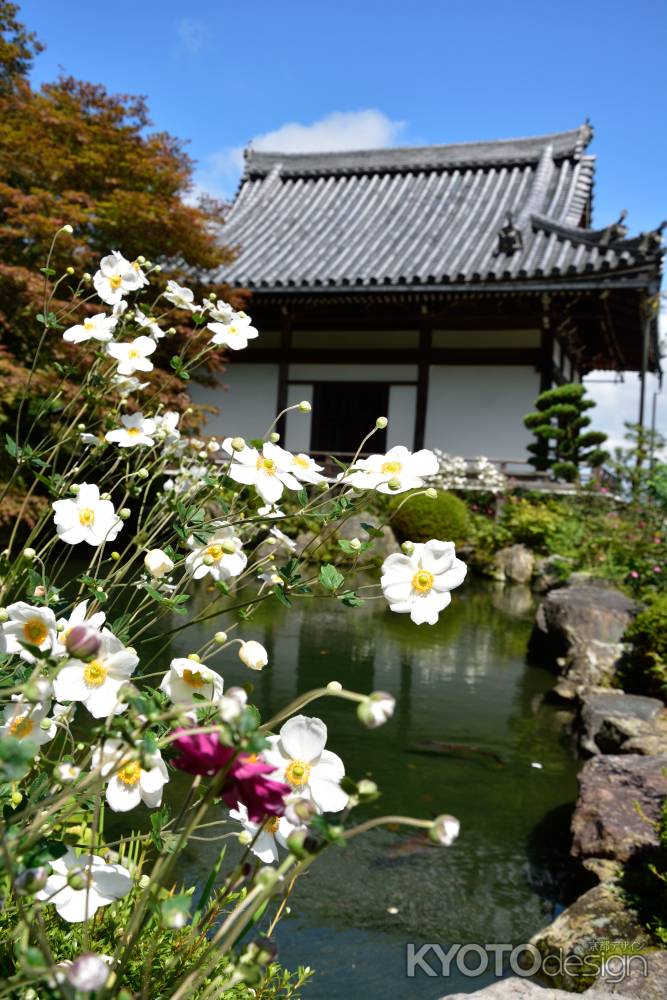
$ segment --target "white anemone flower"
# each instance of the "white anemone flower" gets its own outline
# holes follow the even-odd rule
[[[231,304],[219,299],[214,303],[207,299],[203,304],[204,310],[208,312],[211,318],[216,321],[225,324],[230,323],[238,313]],[[240,315],[246,316],[242,312]]]
[[[117,318],[100,313],[84,319],[82,323],[72,326],[63,333],[63,340],[70,343],[83,343],[91,339],[103,342],[111,341],[117,322]]]
[[[118,250],[113,252],[101,259],[99,269],[93,277],[93,284],[98,295],[106,304],[114,306],[119,303],[127,293],[138,290],[147,282],[140,268],[133,266]]]
[[[3,720],[0,726],[0,738],[10,736],[19,740],[28,739],[40,746],[53,739],[57,731],[56,720],[47,718],[50,710],[50,703],[30,703],[20,699],[5,707],[3,711]],[[64,712],[63,706],[56,705],[53,712],[56,717]],[[41,725],[46,718],[47,726]]]
[[[127,706],[118,701],[118,693],[121,687],[127,684],[140,659],[131,647],[126,648],[108,629],[103,629],[100,647],[95,658],[89,663],[73,658],[65,662],[53,682],[54,693],[58,701],[79,701],[83,703],[94,718],[104,718],[113,713],[118,714],[124,711]]]
[[[326,478],[320,474],[323,467],[316,464],[314,460],[305,453],[300,453],[293,456],[293,464],[292,471],[297,478],[303,482],[314,484],[321,482]]]
[[[230,809],[229,817],[240,822],[246,832],[254,839],[250,847],[251,852],[265,864],[269,864],[279,861],[278,846],[287,849],[287,839],[295,828],[284,816],[278,817],[268,817],[266,821],[262,823],[253,822],[249,820],[246,806],[239,802],[237,809]]]
[[[239,658],[244,665],[250,669],[260,671],[268,664],[268,653],[264,646],[255,640],[241,641],[238,653]]]
[[[162,296],[177,307],[183,309],[191,311],[195,311],[197,307],[194,301],[194,292],[190,289],[177,283],[173,280],[168,280],[165,291]]]
[[[135,323],[143,329],[152,337],[157,341],[161,339],[165,336],[165,331],[163,331],[154,317],[150,315],[146,315],[141,309],[136,308],[133,316]]]
[[[269,442],[264,444],[261,452],[254,448],[246,446],[240,451],[234,451],[231,444],[232,438],[226,438],[223,442],[223,448],[233,459],[227,473],[233,480],[244,485],[254,485],[257,492],[267,504],[275,504],[283,494],[284,487],[297,492],[303,487],[293,473],[293,456],[287,451]]]
[[[178,426],[180,419],[180,414],[176,411],[166,411],[155,416],[156,431],[155,435],[157,439],[162,441],[166,444],[171,444],[180,439],[180,433]]]
[[[173,570],[175,565],[173,561],[166,552],[159,548],[155,548],[146,552],[144,559],[144,565],[152,578],[156,580],[164,576]]]
[[[140,380],[132,376],[125,376],[116,374],[112,376],[112,383],[115,388],[123,399],[132,394],[149,386],[150,382],[140,382]]]
[[[17,653],[27,662],[34,662],[34,655],[22,647],[21,643],[26,643],[43,651],[51,650],[56,642],[56,620],[53,611],[47,607],[35,606],[22,601],[11,604],[6,608],[9,618],[0,628],[0,652]]]
[[[210,343],[217,346],[225,346],[233,350],[245,349],[248,345],[248,341],[258,337],[258,331],[251,323],[250,317],[238,313],[228,322],[208,322],[207,327],[214,335],[211,339]]]
[[[322,812],[337,812],[345,808],[349,798],[339,784],[345,774],[344,765],[340,757],[325,748],[328,727],[319,719],[300,715],[290,719],[281,727],[279,735],[268,737],[270,746],[261,753],[267,763],[275,767],[275,778],[289,784],[299,796],[311,800]]]
[[[385,455],[373,454],[354,463],[353,470],[344,475],[343,482],[352,486],[356,489],[374,489],[382,493],[395,494],[423,486],[424,479],[438,474],[439,465],[437,457],[431,450],[423,449],[413,454],[405,446],[399,445],[390,449]]]
[[[185,567],[195,580],[209,575],[215,580],[222,581],[239,576],[245,568],[247,563],[247,557],[243,551],[241,539],[235,536],[231,528],[221,528],[214,533],[205,544],[201,544],[191,536],[187,541],[189,546],[192,550],[185,560]]]
[[[408,613],[415,624],[427,623],[433,625],[438,621],[439,614],[451,603],[450,591],[463,583],[467,570],[466,564],[455,556],[455,543],[436,540],[431,540],[425,543],[416,543],[411,554],[395,553],[386,558],[382,566],[381,587],[391,610],[398,613]]]
[[[117,444],[121,449],[140,445],[152,447],[155,443],[154,436],[156,429],[156,422],[151,418],[145,418],[142,412],[138,412],[121,416],[121,422],[122,426],[105,433],[105,441]]]
[[[149,372],[154,367],[148,356],[156,350],[156,343],[154,339],[142,335],[129,342],[113,342],[107,345],[107,353],[118,361],[117,373],[122,376],[132,376],[136,371]]]
[[[194,694],[199,695],[207,701],[214,701],[223,695],[224,683],[222,677],[205,665],[187,658],[176,658],[171,661],[169,670],[162,678],[159,687],[170,699],[175,704],[190,705],[194,703]]]
[[[164,785],[169,781],[168,771],[158,750],[141,760],[133,759],[129,749],[121,740],[110,738],[93,751],[92,768],[100,771],[102,776],[109,779],[106,792],[106,801],[114,812],[126,812],[143,803],[150,808],[156,808],[161,805]],[[147,770],[143,765],[144,761],[151,766]]]
[[[114,540],[121,530],[123,523],[117,516],[112,502],[106,498],[101,500],[98,485],[84,483],[79,485],[79,492],[75,497],[53,501],[54,521],[60,539],[68,544],[74,545],[84,541],[93,546],[97,546]]]
[[[74,627],[85,624],[92,628],[100,630],[105,622],[106,616],[103,611],[96,612],[87,618],[88,600],[84,600],[75,606],[68,618],[60,618],[57,622],[57,634],[53,649],[54,656],[69,656],[65,646],[68,635]]]
[[[129,871],[120,864],[107,864],[102,857],[90,854],[77,856],[69,847],[64,855],[50,862],[53,873],[47,880],[45,887],[36,894],[36,898],[42,901],[54,904],[60,917],[71,923],[79,923],[91,918],[100,907],[108,905],[125,896],[132,890],[132,879]],[[84,886],[74,889],[69,883],[70,879],[78,873]]]

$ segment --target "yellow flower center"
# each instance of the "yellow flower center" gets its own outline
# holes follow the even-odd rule
[[[98,687],[102,685],[107,676],[108,672],[104,666],[102,661],[97,659],[90,662],[85,665],[83,674],[85,683],[90,687]]]
[[[294,465],[300,468],[308,469],[310,464],[309,459],[304,456],[298,455],[294,457]]]
[[[391,461],[389,462],[385,462],[382,466],[382,473],[391,474],[396,474],[401,472],[402,468],[402,463],[395,461]]]
[[[86,526],[90,526],[94,524],[95,518],[95,513],[93,509],[89,508],[84,508],[79,511],[79,520],[81,525]]]
[[[139,352],[136,348],[133,348],[128,351],[128,358],[131,359],[136,359],[140,357],[140,353]]]
[[[109,278],[109,282],[112,290],[117,290],[121,286],[122,282],[122,275],[114,275]]]
[[[269,833],[274,834],[278,831],[280,821],[279,817],[272,817],[266,821],[265,826],[265,831]]]
[[[196,689],[204,687],[207,682],[207,680],[201,672],[197,671],[192,671],[186,668],[183,672],[182,679],[186,684]]]
[[[285,774],[286,781],[293,787],[300,787],[308,783],[311,768],[309,764],[303,761],[297,760],[292,760],[286,769]]]
[[[38,646],[46,640],[48,636],[48,629],[42,620],[35,618],[26,622],[23,627],[23,634],[26,642]]]
[[[130,786],[135,786],[140,779],[141,773],[141,767],[139,761],[132,761],[124,766],[118,773],[118,779],[124,784]]]
[[[257,469],[264,472],[269,475],[273,475],[276,470],[276,464],[274,460],[263,456],[260,456],[257,461],[256,465]]]
[[[206,552],[215,562],[221,559],[223,555],[223,551],[222,547],[218,544],[212,544],[207,547]]]
[[[94,330],[95,328],[95,324],[93,320],[91,319],[85,319],[83,324],[84,328],[88,331]]]
[[[238,330],[234,325],[230,325],[227,329],[228,334],[232,335],[236,335],[239,331]]]
[[[427,593],[432,589],[434,581],[434,575],[423,569],[414,574],[412,581],[412,588],[420,593]]]
[[[142,433],[141,428],[137,427],[128,427],[130,428],[126,428],[128,436],[136,436],[141,434]]]
[[[18,739],[22,739],[30,735],[34,728],[34,722],[26,713],[15,717],[11,722],[9,726],[9,734]]]

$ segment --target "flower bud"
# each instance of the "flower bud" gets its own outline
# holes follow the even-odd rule
[[[358,551],[361,547],[361,540],[355,537],[349,540],[349,545],[353,550]]]
[[[156,548],[148,551],[145,556],[144,561],[144,566],[153,578],[159,578],[170,572],[174,569],[174,562],[162,549]]]
[[[26,560],[30,562],[34,561],[37,555],[35,549],[28,547],[23,550],[23,556]]]
[[[119,561],[121,557],[119,552],[115,550],[110,553],[110,559],[115,562]]]
[[[378,786],[373,780],[363,778],[357,783],[357,793],[362,798],[371,796],[375,796],[378,792]]]
[[[149,474],[148,470],[144,468],[140,468],[136,473],[137,477],[144,480],[148,478]]]
[[[307,825],[313,818],[318,813],[318,809],[312,801],[304,798],[297,798],[286,802],[285,817],[290,824],[296,827]]]
[[[105,492],[101,494],[100,495],[100,499],[103,500],[111,500],[111,495],[109,492]]]
[[[381,430],[386,428],[388,424],[388,420],[386,416],[381,416],[376,419],[375,425],[377,429]]]
[[[248,846],[253,841],[253,835],[249,832],[251,831],[243,830],[238,833],[237,837],[238,841],[241,846]]]
[[[26,869],[18,875],[14,882],[14,886],[15,890],[18,895],[31,895],[43,889],[49,876],[48,869],[44,866]]]
[[[308,851],[308,847],[309,839],[308,832],[304,827],[299,827],[291,832],[287,838],[287,846],[290,852],[298,857],[303,857]]]
[[[235,721],[244,711],[247,701],[247,692],[242,688],[236,687],[232,687],[218,700],[218,711],[222,721],[229,723]]]
[[[155,273],[160,273],[162,269],[161,265],[157,264],[156,264],[153,269]]]
[[[118,517],[122,520],[128,520],[131,515],[130,509],[126,508],[121,508],[118,512]]]
[[[327,687],[327,691],[333,694],[337,694],[341,692],[343,688],[342,684],[338,681],[332,681],[328,682]]]
[[[401,482],[398,478],[394,477],[388,481],[387,485],[391,490],[396,491],[401,489]]]
[[[66,273],[71,276],[72,274],[73,276],[75,272],[73,267],[72,266],[68,266],[66,269]]]
[[[268,663],[268,654],[265,648],[259,643],[253,640],[242,642],[238,653],[239,657],[244,664],[251,669],[259,671],[263,669]]]
[[[226,642],[228,637],[226,632],[222,631],[217,631],[214,635],[213,639],[216,644],[222,645]]]
[[[92,279],[90,273],[86,272],[82,275],[82,278],[83,282],[87,283],[91,281]]]
[[[414,553],[414,543],[410,541],[406,541],[402,543],[401,548],[402,551],[405,555],[410,556]]]
[[[276,432],[272,432],[269,436],[269,439],[271,443],[277,444],[280,440],[280,434]]]
[[[306,400],[302,400],[298,405],[299,411],[307,414],[311,412],[312,408],[311,403]]]
[[[87,994],[98,991],[106,984],[111,972],[109,965],[102,956],[91,952],[85,952],[77,957],[68,968],[66,972],[66,977],[70,985],[76,990]]]
[[[394,697],[390,694],[385,692],[378,691],[372,693],[370,696],[358,705],[357,712],[358,717],[367,728],[376,728],[382,725],[390,719],[394,713],[395,703]]]
[[[188,654],[187,655],[187,659],[192,660],[192,661],[197,663],[201,663],[201,658],[198,653],[192,652]]]
[[[245,448],[246,444],[244,438],[240,437],[234,437],[231,441],[231,446],[234,451],[241,451]]]
[[[142,266],[146,263],[146,259],[143,255],[139,255],[136,259],[136,263]]]
[[[429,836],[435,843],[445,846],[451,846],[458,836],[460,829],[460,821],[453,816],[444,814],[435,819],[429,830]]]
[[[47,592],[45,587],[41,585],[34,587],[33,596],[38,597],[44,597]]]
[[[102,636],[100,632],[89,625],[85,624],[81,624],[73,627],[69,632],[65,640],[65,646],[68,652],[73,658],[81,660],[85,662],[94,659],[100,648]]]
[[[222,551],[227,554],[234,555],[237,551],[237,547],[231,539],[222,539],[218,543]]]
[[[208,554],[205,554],[202,559],[202,563],[207,566],[209,566],[213,565],[215,560],[214,560],[212,556]]]
[[[66,224],[61,227],[61,231],[68,234],[73,234],[73,228],[70,224]]]
[[[67,877],[67,885],[76,891],[79,891],[85,889],[87,882],[84,869],[80,868],[74,868],[69,870]]]
[[[254,881],[256,885],[266,889],[272,889],[278,880],[278,874],[271,866],[264,866],[257,871]]]
[[[424,495],[430,499],[437,499],[437,490],[431,487],[426,490]]]

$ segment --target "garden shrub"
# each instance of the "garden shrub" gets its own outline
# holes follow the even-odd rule
[[[626,631],[624,639],[632,644],[632,648],[625,657],[621,673],[622,684],[627,689],[667,699],[667,593],[652,597],[647,607],[637,617]]]
[[[558,513],[545,503],[534,503],[525,498],[516,498],[508,502],[503,509],[500,522],[500,528],[506,540],[505,544],[522,543],[539,550],[550,551],[550,543],[559,527],[561,518]]]
[[[470,518],[467,506],[461,499],[449,492],[438,491],[436,498],[430,498],[423,493],[415,492],[406,499],[404,495],[395,499],[392,504],[391,524],[400,540],[409,540],[415,542],[423,542],[436,538],[443,538],[457,542],[466,539],[470,530]]]

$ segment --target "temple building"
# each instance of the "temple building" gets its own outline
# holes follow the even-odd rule
[[[279,411],[303,398],[312,402],[312,415],[290,414],[281,428],[288,449],[345,455],[354,451],[379,414],[389,417],[389,428],[373,440],[374,450],[400,443],[438,448],[465,456],[524,461],[530,436],[521,422],[541,390],[564,381],[577,380],[593,369],[648,371],[659,369],[656,299],[661,269],[661,229],[629,237],[622,216],[601,228],[592,227],[595,157],[586,151],[593,134],[587,123],[577,129],[530,138],[423,147],[328,153],[292,154],[246,151],[244,175],[221,237],[238,255],[220,278],[252,291],[248,308],[261,334],[245,351],[230,352],[230,365],[218,389],[194,390],[194,400],[218,406],[220,413],[208,423],[209,433],[260,436]]]

